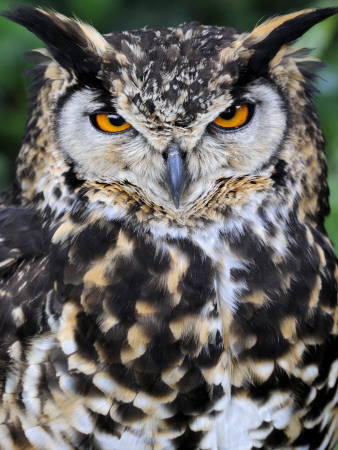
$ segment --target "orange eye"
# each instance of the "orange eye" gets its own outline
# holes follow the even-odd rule
[[[238,105],[233,105],[228,108],[217,117],[213,122],[213,123],[222,128],[230,130],[231,129],[236,129],[241,127],[248,123],[252,116],[253,110],[253,105],[249,104],[242,104]]]
[[[115,133],[123,131],[131,127],[131,125],[123,119],[120,115],[112,113],[111,114],[107,113],[97,113],[92,116],[92,120],[95,127],[103,131],[111,133]]]

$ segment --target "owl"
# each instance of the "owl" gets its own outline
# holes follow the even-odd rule
[[[244,450],[255,449],[334,449],[338,435],[337,260],[323,223],[329,211],[323,136],[312,102],[314,71],[319,64],[306,50],[293,48],[291,44],[312,26],[337,12],[337,8],[309,9],[267,20],[249,33],[229,28],[187,23],[175,28],[145,29],[102,35],[89,25],[46,10],[20,7],[3,15],[34,33],[46,44],[47,49],[36,50],[31,87],[31,104],[13,189],[1,195],[0,210],[0,353],[0,445],[1,449],[83,450],[94,449],[181,449]]]

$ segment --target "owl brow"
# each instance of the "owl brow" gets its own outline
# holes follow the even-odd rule
[[[242,72],[230,90],[230,94],[234,101],[239,101],[243,100],[248,101],[248,93],[249,95],[248,89],[254,82],[258,81],[262,84],[269,86],[275,85],[269,76],[267,71],[265,75],[263,73],[258,76],[254,76],[251,74],[244,71]]]
[[[230,93],[230,94],[232,101],[232,103],[236,103],[244,101],[248,101],[247,96],[248,93],[246,85],[238,85],[237,83],[231,88]]]
[[[100,110],[107,110],[104,112],[112,112],[112,113],[116,112],[116,98],[103,86],[99,89],[95,89],[95,94],[94,101],[100,105]]]
[[[241,68],[237,79],[233,86],[235,88],[239,87],[240,88],[244,89],[243,88],[256,80],[261,79],[269,80],[269,68],[268,66],[262,67],[262,68],[259,74],[256,73],[250,70],[249,65],[249,61],[246,61],[246,62]]]

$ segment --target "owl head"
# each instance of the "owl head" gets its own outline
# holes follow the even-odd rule
[[[169,226],[197,226],[230,216],[237,217],[246,205],[274,202],[277,211],[280,203],[303,202],[303,213],[321,221],[327,210],[326,171],[323,150],[323,138],[311,101],[312,87],[309,81],[315,62],[306,51],[292,49],[290,45],[313,25],[337,12],[336,8],[310,9],[274,18],[258,26],[249,34],[235,29],[189,23],[173,28],[119,32],[103,35],[90,26],[50,11],[20,7],[3,15],[28,28],[46,44],[47,49],[34,51],[37,64],[31,72],[33,76],[31,109],[23,145],[18,159],[17,176],[22,202],[33,202],[42,210],[58,216],[69,213],[92,214],[111,219],[123,219],[147,226],[164,221]]]

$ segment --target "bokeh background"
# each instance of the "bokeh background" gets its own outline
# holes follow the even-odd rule
[[[0,10],[5,10],[19,4],[48,7],[71,16],[76,16],[93,25],[102,33],[118,30],[148,27],[174,26],[184,22],[197,20],[203,23],[224,26],[230,26],[249,31],[260,21],[274,15],[311,7],[338,6],[337,0],[325,1],[285,0],[278,2],[266,0],[172,0],[165,2],[154,0],[23,0],[14,2],[10,0],[0,0]],[[25,29],[0,17],[0,191],[10,187],[14,174],[14,163],[24,131],[28,96],[27,81],[23,75],[29,66],[23,55],[29,49],[42,47],[41,42]],[[314,55],[325,61],[327,67],[322,70],[317,85],[321,92],[315,101],[326,137],[329,173],[329,181],[331,192],[331,214],[326,223],[330,237],[338,249],[338,15],[317,25],[306,34],[296,45],[314,48]]]

